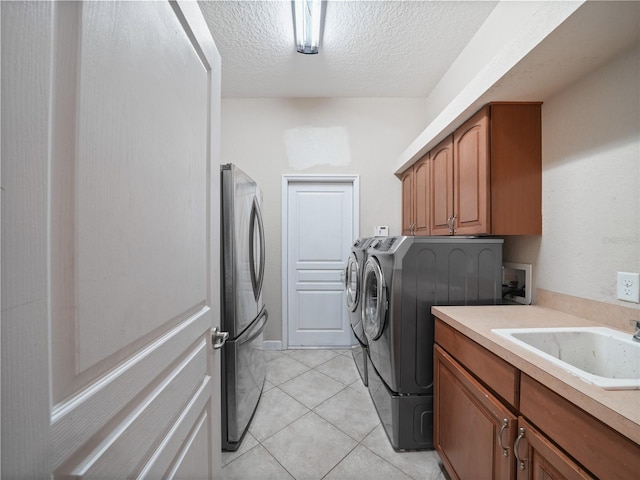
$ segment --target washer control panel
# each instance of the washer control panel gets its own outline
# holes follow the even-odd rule
[[[404,237],[389,237],[385,238],[380,238],[375,240],[371,245],[370,249],[379,252],[389,252],[396,249],[401,242]]]

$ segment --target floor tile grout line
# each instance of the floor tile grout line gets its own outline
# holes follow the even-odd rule
[[[345,387],[348,387],[352,384],[346,384],[342,381],[337,378],[333,377],[329,376],[331,375],[324,374],[333,380],[339,383]],[[324,372],[320,372],[318,373],[322,373]]]
[[[310,366],[310,368],[315,369],[333,360],[339,356],[339,354],[336,354],[335,356],[318,364],[314,366]],[[298,360],[299,362],[304,363],[303,361],[299,360]]]
[[[274,436],[297,421],[310,414],[308,413],[313,413],[325,421],[334,428],[355,442],[354,447],[347,452],[322,478],[324,478],[348,456],[357,446],[362,442],[354,438],[346,432],[345,432],[336,425],[315,411],[316,408],[345,390],[345,389],[350,388],[350,384],[351,385],[357,381],[357,380],[348,385],[345,385],[333,378],[323,372],[317,371],[319,373],[341,384],[342,388],[337,392],[333,395],[314,407],[315,408],[310,408],[305,405],[293,396],[288,393],[280,388],[279,387],[285,383],[297,377],[294,377],[286,382],[283,382],[282,384],[274,386],[274,388],[277,388],[283,393],[304,406],[309,410],[299,417],[270,435],[270,436],[261,441],[256,439],[259,443],[269,454],[272,457],[295,479],[292,473],[287,470],[277,459],[268,448],[267,446],[263,445],[263,442]],[[376,428],[378,424],[375,425],[365,436],[363,440]],[[314,366],[311,370],[315,370]],[[390,463],[386,459],[385,462]],[[251,451],[255,446],[250,449]],[[298,375],[301,376],[302,374]]]
[[[272,453],[267,447],[261,444],[261,445],[264,449],[273,459],[276,462],[282,467],[284,471],[286,471],[293,480],[298,480],[293,474],[293,473],[288,470]]]
[[[326,418],[319,413],[314,411],[315,414],[335,428],[359,444],[379,425],[379,423],[374,426],[365,436],[362,440],[359,440],[347,432],[346,432]]]
[[[305,371],[295,375],[292,377],[278,384],[273,383],[273,381],[268,378],[266,379],[268,380],[276,387],[277,387],[293,379],[298,377],[303,374],[306,373],[311,370],[311,367],[306,367],[309,369]],[[304,364],[303,364],[303,365],[307,366]]]
[[[348,451],[346,455],[345,455],[338,461],[331,468],[326,474],[322,476],[320,480],[324,479],[337,467],[359,446],[359,444],[356,440],[356,444]]]
[[[402,469],[401,467],[388,460],[380,455],[376,452],[372,450],[368,447],[365,445],[361,445],[365,448],[370,452],[382,460],[395,468],[403,474],[413,480],[418,480],[420,479],[415,479],[415,477]],[[377,428],[377,424],[376,426],[372,431],[376,428]]]
[[[323,365],[327,363],[332,361],[341,356],[347,356],[345,355],[336,354],[331,358],[320,363],[314,366],[310,365],[306,363],[302,360],[297,359],[291,355],[287,355],[288,358],[297,362],[303,365],[309,369],[316,370],[320,373],[322,373],[339,382],[345,384],[336,378],[326,374],[317,369]],[[297,377],[306,372],[306,371],[294,376],[282,383],[285,383],[290,380]],[[276,359],[266,363],[270,363],[272,361],[278,360]],[[350,384],[355,383],[355,380]],[[277,358],[282,358],[281,356]]]
[[[278,390],[291,398],[312,412],[313,412],[325,421],[353,440],[357,442],[359,441],[354,438],[314,410],[346,389],[361,380],[359,377],[348,385],[346,385],[337,379],[317,369],[317,368],[336,358],[339,354],[337,355],[313,367],[309,366],[309,370],[301,373],[277,385],[272,382],[273,388],[278,388]],[[314,370],[318,373],[342,385],[343,388],[330,397],[329,397],[319,404],[311,408],[306,405],[292,395],[280,388],[283,385],[307,373],[312,370]],[[264,439],[265,441],[282,430],[301,418],[308,414],[307,412]],[[288,355],[292,359],[307,366],[307,364]],[[371,433],[375,427],[365,436]],[[354,389],[353,389],[357,393],[361,393]]]
[[[226,468],[229,465],[235,462],[239,459],[243,457],[248,453],[255,449],[258,446],[262,446],[260,440],[259,442],[256,438],[257,443],[246,451],[239,455],[237,457],[223,465],[222,468]]]
[[[300,480],[295,477],[275,456],[269,449],[268,447],[261,442],[258,444],[263,447],[267,452],[276,462],[282,466],[285,471],[295,480]],[[321,480],[327,476],[330,472],[332,470],[339,464],[358,446],[358,442],[354,439],[345,433],[338,429],[342,433],[348,437],[356,442],[355,446],[345,455],[324,475],[319,479]],[[290,425],[295,422],[312,413],[324,420],[319,414],[310,410],[300,417],[289,424]],[[273,434],[268,438],[273,437],[277,432]],[[337,429],[334,425],[327,421],[332,426]],[[251,451],[255,446],[250,449]],[[280,429],[279,432],[284,429]]]
[[[385,463],[390,465],[412,480],[421,480],[417,479],[405,471],[399,466],[391,462],[374,451],[362,443],[380,424],[377,424],[369,433],[360,443],[361,446],[374,455],[379,458]]]
[[[294,476],[272,453],[262,442],[258,441],[258,443],[245,452],[223,466],[222,468],[225,468],[258,447],[262,447],[269,456],[277,463],[281,466],[283,470],[287,472],[293,480],[298,480]]]
[[[226,468],[250,452],[254,451],[258,445],[289,475],[296,480],[298,480],[271,452],[264,444],[268,440],[293,424],[312,413],[353,441],[355,445],[347,451],[320,479],[324,479],[352,454],[360,445],[380,459],[384,463],[389,465],[401,472],[409,478],[415,480],[422,479],[422,477],[417,478],[405,471],[402,467],[380,455],[364,444],[381,425],[379,421],[359,440],[343,430],[328,419],[322,416],[317,410],[325,404],[349,388],[355,393],[365,394],[360,385],[361,379],[358,373],[355,380],[347,384],[340,380],[318,369],[323,365],[342,356],[350,357],[349,352],[343,354],[331,349],[327,349],[336,355],[313,367],[285,353],[271,360],[276,360],[285,356],[305,366],[305,371],[298,374],[283,382],[276,384],[270,381],[272,387],[269,391],[274,388],[304,407],[306,411],[298,417],[277,430],[261,441],[253,435],[252,436],[257,443],[237,457],[225,464],[222,468]],[[281,386],[313,370],[340,384],[342,388],[312,408],[308,407],[294,396],[283,390]],[[435,457],[440,472],[433,480],[443,480],[447,479],[442,474],[442,465]],[[379,419],[376,411],[375,416]]]
[[[325,400],[312,409],[315,413],[328,423],[342,432],[351,438],[355,441],[359,443],[361,441],[353,437],[349,433],[342,430],[339,426],[334,424],[333,422],[326,418],[318,412],[314,411],[318,408],[324,404],[338,395],[346,389],[350,389],[350,386],[344,386],[340,391]],[[363,441],[380,423],[379,421],[363,438]],[[362,394],[354,389],[352,389],[355,393]]]
[[[421,478],[413,476],[413,475],[406,471],[400,466],[388,460],[370,448],[363,444],[366,439],[380,424],[377,424],[369,433],[359,444],[363,446],[363,447],[386,463],[392,466],[409,478],[413,480],[425,480]],[[442,473],[442,470],[440,466],[440,462],[438,462],[438,466],[441,470],[437,477],[433,480],[438,480]],[[396,452],[395,448],[393,452]],[[401,453],[400,451],[396,453]]]
[[[341,384],[344,385],[344,384],[333,377],[319,370],[315,367],[310,367],[310,371],[312,370],[327,377],[328,378]],[[324,365],[322,364],[326,363],[328,362],[323,362],[325,363],[318,365],[319,366]],[[309,372],[304,372],[307,373]]]
[[[267,440],[289,426],[309,413],[313,411],[311,409],[289,394],[281,389],[277,386],[275,386],[280,392],[289,397],[299,404],[303,406],[307,411],[298,417],[282,427],[272,433],[267,437],[263,440],[260,440],[253,435],[260,444]]]
[[[353,440],[354,440],[355,444],[342,458],[335,463],[327,473],[322,476],[320,480],[325,478],[359,446],[361,446],[379,458],[384,462],[392,466],[405,475],[413,480],[420,480],[402,469],[401,467],[391,462],[366,446],[363,443],[369,436],[380,424],[379,423],[373,427],[369,433],[363,437],[361,441],[356,440],[345,432],[340,431]],[[294,480],[299,480],[280,462],[263,442],[256,439],[258,443],[245,452],[223,466],[223,469],[236,461],[259,446],[261,446],[273,460],[279,464]],[[292,422],[293,423],[302,418],[310,413],[314,413],[322,418],[318,413],[310,411],[304,414],[300,417]],[[336,428],[338,428],[326,419],[325,420]],[[266,440],[277,433],[277,432],[266,439]]]

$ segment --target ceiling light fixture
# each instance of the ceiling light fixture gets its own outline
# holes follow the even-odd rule
[[[317,54],[319,45],[320,35],[322,4],[322,0],[293,0],[295,23],[295,31],[297,51],[304,54]]]

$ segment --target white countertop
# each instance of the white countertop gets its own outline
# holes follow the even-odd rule
[[[640,390],[606,390],[588,383],[549,361],[495,333],[490,330],[498,328],[563,327],[570,326],[590,326],[599,325],[585,319],[538,306],[502,305],[496,306],[442,307],[432,307],[435,316],[536,380],[584,410],[623,435],[640,445]]]

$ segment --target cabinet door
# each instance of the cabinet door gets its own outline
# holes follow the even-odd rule
[[[517,480],[585,480],[594,478],[582,469],[521,416],[518,421],[518,438],[515,449],[517,468]]]
[[[402,235],[413,235],[414,221],[414,171],[413,166],[403,173],[401,178],[402,184]]]
[[[420,235],[429,235],[430,227],[429,223],[430,199],[429,193],[430,189],[430,170],[429,153],[428,153],[414,165],[414,194],[415,201],[414,210],[415,234]]]
[[[491,214],[491,230],[494,235],[542,235],[542,176],[541,105],[537,103],[491,103],[490,125]]]
[[[430,186],[431,194],[430,231],[432,235],[449,235],[453,233],[450,229],[450,222],[454,209],[453,201],[454,197],[453,189],[454,183],[454,173],[453,136],[449,136],[430,152],[431,176],[431,182]]]
[[[485,388],[439,346],[435,346],[435,376],[434,435],[436,448],[448,472],[453,479],[497,480],[514,478],[515,460],[512,449],[517,425],[517,418]]]
[[[454,197],[455,233],[461,235],[491,233],[490,216],[490,198],[489,129],[489,108],[485,107],[454,132]]]

